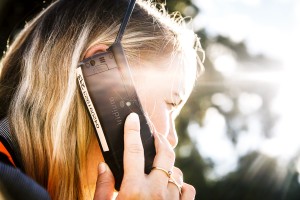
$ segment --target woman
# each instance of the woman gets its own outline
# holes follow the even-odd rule
[[[26,25],[10,47],[1,62],[0,92],[1,112],[1,118],[8,117],[13,139],[17,142],[18,149],[14,150],[20,152],[22,170],[48,191],[52,199],[93,199],[108,199],[112,197],[114,190],[114,179],[108,167],[104,162],[95,134],[76,81],[76,68],[80,61],[95,54],[106,50],[115,40],[121,20],[128,5],[127,1],[95,0],[58,0],[51,5]],[[138,95],[151,125],[155,138],[156,155],[153,166],[159,166],[148,175],[144,175],[143,166],[143,150],[139,133],[139,121],[137,115],[132,114],[127,118],[124,129],[124,178],[119,193],[114,195],[121,199],[193,199],[195,194],[193,187],[183,182],[182,172],[173,166],[175,159],[173,149],[177,143],[177,136],[174,126],[174,120],[190,94],[196,76],[197,66],[197,55],[194,49],[200,47],[197,38],[193,32],[185,28],[183,19],[176,14],[169,16],[161,5],[143,1],[139,1],[135,7],[123,38],[122,43],[130,66]],[[172,170],[175,183],[170,179],[170,175],[164,172]]]

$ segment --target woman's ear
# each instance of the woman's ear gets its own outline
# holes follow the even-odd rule
[[[84,58],[87,58],[92,56],[97,53],[104,52],[109,48],[107,45],[101,44],[98,44],[91,46],[86,52],[84,56]]]

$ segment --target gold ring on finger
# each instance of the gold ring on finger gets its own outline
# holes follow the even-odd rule
[[[164,172],[168,177],[169,178],[171,178],[171,176],[173,172],[171,170],[167,170],[163,168],[159,167],[152,167],[152,170],[160,170]]]
[[[182,186],[181,186],[177,183],[173,177],[170,177],[169,181],[168,179],[168,182],[173,184],[176,185],[177,189],[178,188],[180,196],[181,194],[182,196]]]

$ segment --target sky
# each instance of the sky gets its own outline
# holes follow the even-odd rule
[[[212,35],[221,34],[228,37],[237,42],[241,41],[245,41],[249,49],[253,54],[262,53],[275,57],[280,57],[280,59],[287,56],[285,55],[286,50],[289,52],[296,49],[295,43],[299,44],[299,40],[297,36],[300,32],[300,1],[294,0],[193,0],[194,3],[200,8],[201,12],[195,19],[195,28],[198,29],[205,27],[209,34]]]
[[[203,156],[209,158],[216,164],[214,171],[209,175],[212,179],[220,177],[233,170],[237,167],[238,158],[253,150],[258,150],[266,154],[281,160],[290,159],[296,152],[300,150],[300,132],[298,124],[300,109],[299,103],[300,97],[298,90],[300,83],[300,64],[298,60],[298,55],[300,43],[300,0],[193,0],[193,3],[198,6],[201,12],[194,18],[194,30],[206,29],[209,38],[218,35],[222,35],[236,42],[245,42],[250,53],[254,55],[261,54],[275,60],[279,63],[281,70],[279,71],[269,72],[260,76],[259,72],[252,76],[253,81],[260,79],[266,80],[278,85],[278,92],[271,105],[273,112],[281,116],[273,130],[274,134],[272,138],[266,139],[261,136],[261,123],[258,117],[253,113],[262,106],[262,99],[257,95],[253,93],[242,93],[239,98],[238,102],[242,112],[248,112],[250,116],[247,123],[250,123],[248,132],[240,133],[238,139],[237,146],[233,146],[226,136],[226,125],[224,116],[220,114],[218,110],[212,107],[206,113],[204,121],[201,127],[196,123],[191,123],[189,127],[189,132],[192,138],[198,142],[198,149]],[[237,64],[233,56],[227,55],[224,49],[224,56],[219,56],[215,63],[216,70],[220,70],[226,76],[230,75],[234,77]],[[233,103],[224,93],[214,94],[212,101],[213,103],[223,105],[224,109],[230,109]],[[207,49],[208,54],[212,49]],[[300,171],[300,160],[299,162],[299,173]]]

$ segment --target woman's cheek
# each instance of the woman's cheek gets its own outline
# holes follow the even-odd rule
[[[153,116],[152,114],[152,118],[151,120],[155,128],[156,132],[157,132],[165,136],[167,136],[170,128],[169,117],[169,113],[165,111],[161,110],[159,111],[157,110]]]

